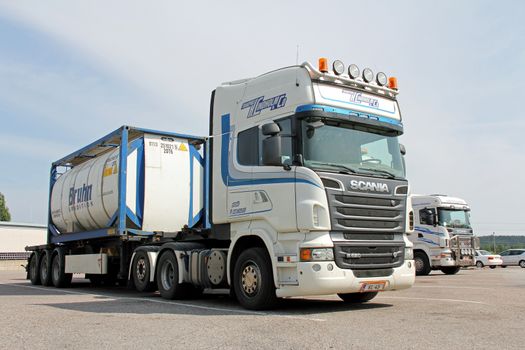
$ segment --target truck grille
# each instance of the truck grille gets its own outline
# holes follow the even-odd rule
[[[404,217],[403,213],[405,204],[404,198],[391,198],[391,196],[373,197],[363,196],[356,194],[335,194],[327,190],[330,201],[332,217],[333,229],[342,231],[363,232],[376,232],[380,233],[391,232],[403,232],[404,221]]]
[[[337,266],[344,269],[381,269],[398,267],[402,265],[404,261],[404,242],[389,242],[388,244],[354,243],[334,244],[335,261]]]

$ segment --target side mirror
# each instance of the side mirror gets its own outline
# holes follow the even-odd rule
[[[437,226],[437,221],[436,214],[431,210],[429,208],[427,212],[428,216],[429,225],[436,226]]]
[[[268,137],[262,140],[262,161],[263,165],[278,166],[282,166],[281,153],[281,143],[280,128],[277,123],[271,122],[273,123],[264,124],[261,129],[263,135],[268,136]]]
[[[269,123],[262,125],[262,134],[265,136],[270,136],[272,137],[280,133],[281,130],[280,129],[279,125],[276,123],[273,122]]]
[[[406,154],[406,149],[404,145],[403,144],[399,144],[400,152],[404,157]]]

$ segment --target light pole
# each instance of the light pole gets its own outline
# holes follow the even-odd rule
[[[495,255],[496,251],[496,245],[495,236],[495,232],[493,232],[493,252]]]

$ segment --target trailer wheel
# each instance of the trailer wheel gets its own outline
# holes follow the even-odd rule
[[[61,250],[57,250],[53,256],[52,260],[51,269],[51,277],[53,285],[58,288],[63,288],[68,287],[71,283],[72,278],[72,274],[65,273],[65,253]]]
[[[158,290],[163,298],[168,299],[181,299],[187,297],[190,291],[189,285],[179,283],[178,263],[174,252],[170,251],[166,251],[161,256],[158,263],[156,277]]]
[[[44,250],[40,259],[40,267],[39,265],[40,278],[41,284],[45,286],[52,286],[51,271],[51,252],[48,250]]]
[[[41,284],[40,275],[40,254],[37,250],[31,254],[31,255],[29,263],[29,277],[32,285],[39,285]]]
[[[424,275],[428,275],[430,273],[431,269],[430,263],[425,253],[421,252],[422,251],[418,251],[414,253],[415,267],[416,271],[416,275],[420,276]]]
[[[248,309],[258,310],[267,309],[273,307],[277,300],[273,278],[271,263],[268,255],[265,249],[259,247],[246,250],[240,255],[235,263],[233,281],[234,289],[237,299],[242,306]]]
[[[460,267],[455,266],[452,266],[448,267],[441,267],[440,269],[444,274],[449,275],[453,275],[459,272],[460,271]]]
[[[378,292],[365,292],[363,293],[352,293],[338,294],[338,295],[344,302],[349,303],[362,303],[367,302],[371,300],[377,296]]]
[[[150,282],[150,274],[151,264],[147,252],[143,251],[138,251],[135,255],[132,266],[132,276],[135,287],[137,291],[142,292],[149,292],[154,291],[156,287],[154,283]]]

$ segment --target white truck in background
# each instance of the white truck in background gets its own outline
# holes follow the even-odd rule
[[[415,233],[409,236],[414,245],[414,256],[417,275],[427,275],[433,270],[440,270],[446,274],[455,274],[463,267],[475,265],[475,250],[479,248],[479,239],[474,236],[470,221],[470,209],[466,201],[462,199],[439,194],[427,195],[414,195],[410,196],[414,214]]]
[[[222,84],[211,93],[210,135],[201,137],[125,126],[52,164],[49,202],[48,243],[29,248],[28,276],[33,284],[68,287],[73,273],[83,273],[94,283],[131,283],[139,291],[159,290],[162,297],[172,299],[192,296],[206,289],[229,289],[243,307],[254,309],[270,308],[278,297],[337,294],[346,302],[366,302],[376,296],[377,292],[410,288],[414,282],[415,274],[412,247],[406,233],[412,223],[403,158],[404,148],[397,142],[404,129],[397,100],[397,81],[384,75],[350,65],[346,72],[342,61],[335,61],[330,70],[326,59],[320,59],[318,68],[308,63],[279,69],[257,77]]]

